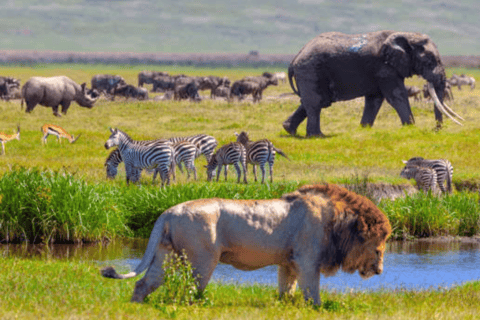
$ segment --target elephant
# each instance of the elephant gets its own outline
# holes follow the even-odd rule
[[[365,104],[361,121],[361,126],[372,126],[384,99],[393,106],[403,124],[414,124],[414,119],[408,99],[404,79],[415,74],[423,77],[429,84],[429,90],[433,92],[435,117],[439,129],[443,121],[442,113],[446,115],[456,123],[461,124],[454,117],[464,120],[443,103],[444,90],[446,79],[445,70],[440,58],[439,52],[433,41],[426,35],[418,33],[387,31],[379,31],[362,34],[349,35],[337,32],[322,33],[307,43],[293,59],[288,69],[289,83],[295,94],[300,95],[301,105],[283,123],[284,130],[295,136],[297,128],[303,120],[307,118],[307,136],[323,136],[320,127],[320,114],[322,109],[330,106],[333,102],[349,100],[363,96],[365,97]],[[296,89],[292,81],[296,81]]]
[[[59,105],[63,106],[61,112],[66,115],[68,108],[73,100],[83,107],[92,108],[98,97],[96,90],[86,90],[86,84],[79,85],[71,79],[65,76],[57,76],[55,77],[32,77],[26,82],[22,88],[22,95],[21,106],[23,109],[23,102],[26,101],[26,112],[29,113],[34,109],[37,104],[47,107],[52,107],[54,115],[60,117],[58,110]]]

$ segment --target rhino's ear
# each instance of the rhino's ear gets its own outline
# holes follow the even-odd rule
[[[85,92],[86,83],[85,82],[81,84],[82,92]]]

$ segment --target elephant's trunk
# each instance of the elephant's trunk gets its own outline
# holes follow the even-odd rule
[[[427,82],[427,87],[428,91],[434,102],[435,107],[443,114],[444,114],[457,124],[462,125],[459,121],[454,118],[455,116],[459,119],[464,121],[464,119],[456,113],[449,107],[443,102],[441,102],[437,95],[435,90],[431,82]]]

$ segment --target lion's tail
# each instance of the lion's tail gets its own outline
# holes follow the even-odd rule
[[[132,278],[143,272],[151,263],[155,255],[157,247],[164,233],[165,220],[161,215],[157,220],[151,233],[148,244],[144,255],[139,265],[135,269],[135,270],[127,274],[118,274],[113,267],[107,267],[101,270],[101,275],[108,278],[119,279],[123,279]]]

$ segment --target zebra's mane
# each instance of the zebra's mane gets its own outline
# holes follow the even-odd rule
[[[118,133],[124,136],[129,142],[133,142],[134,140],[125,132],[119,129],[116,129]]]

